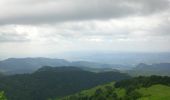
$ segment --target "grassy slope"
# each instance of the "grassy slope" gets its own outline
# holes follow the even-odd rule
[[[94,95],[95,91],[100,88],[101,89],[105,92],[106,92],[106,91],[105,87],[108,86],[112,86],[113,87],[114,86],[114,82],[109,83],[104,85],[100,85],[88,90],[85,90],[80,92],[81,94],[89,96]],[[115,90],[119,97],[120,97],[124,96],[125,92],[125,90],[123,89],[118,88],[116,89],[115,87]]]
[[[170,87],[163,85],[154,85],[148,88],[142,88],[138,90],[143,96],[142,98],[138,99],[139,100],[170,100]]]
[[[154,85],[148,88],[141,88],[137,90],[137,91],[143,95],[142,98],[138,99],[139,100],[170,100],[170,87],[163,85]],[[100,85],[95,87],[94,88],[82,91],[80,93],[74,94],[76,95],[80,94],[89,96],[94,95],[95,91],[100,88],[101,89],[104,91],[105,91],[105,87],[108,86],[113,86],[114,82],[109,83],[104,85]],[[125,95],[125,91],[124,89],[116,88],[115,89],[115,90],[118,95],[118,97],[123,97]],[[67,98],[66,96],[65,98]],[[58,98],[57,100],[59,100]]]
[[[102,89],[105,93],[106,89],[105,87],[107,86],[111,86],[114,87],[114,82],[110,82],[110,83],[102,85],[99,85],[93,88],[86,90],[84,90],[76,94],[72,94],[74,95],[78,95],[79,94],[89,96],[95,95],[94,94],[97,89]],[[118,97],[123,97],[125,94],[125,89],[115,88],[116,94],[118,94]],[[63,98],[67,98],[70,96],[67,96]],[[57,100],[61,100],[59,99],[54,99]]]

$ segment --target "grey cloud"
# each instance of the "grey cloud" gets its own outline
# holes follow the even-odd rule
[[[14,33],[5,33],[1,32],[0,35],[0,43],[6,42],[4,43],[9,42],[24,42],[29,41],[29,40],[25,34],[21,34],[23,35],[19,34],[21,35]]]
[[[144,30],[145,31],[149,34],[148,35],[152,36],[161,37],[165,37],[165,38],[169,36],[170,36],[170,22],[169,15],[170,17],[169,13],[168,15],[160,17],[161,21],[157,24],[155,25],[157,26],[150,28],[149,26],[148,29]]]
[[[48,30],[48,32],[46,32],[43,30],[40,33],[42,33],[43,34],[38,34],[43,38],[51,37],[53,38],[57,37],[57,38],[72,39],[86,38],[93,37],[104,37],[102,38],[114,37],[121,38],[122,36],[124,37],[129,35],[130,31],[130,30],[123,27],[117,26],[118,25],[113,25],[107,22],[108,26],[105,26],[106,22],[105,23],[103,22],[99,23],[101,22],[77,22],[76,24],[74,23],[64,23],[54,26],[56,25],[48,25],[42,27],[44,28]],[[108,28],[109,27],[111,28]]]
[[[6,2],[5,4],[0,7],[1,8],[0,13],[0,23],[1,25],[6,24],[37,24],[52,23],[68,21],[92,20],[103,20],[115,18],[119,18],[126,17],[134,15],[139,15],[141,16],[156,13],[162,12],[167,10],[169,6],[169,0],[89,0],[91,1],[83,0],[23,0],[13,0],[15,1],[11,2],[8,0],[2,0]]]
[[[166,20],[168,21],[164,21],[164,23],[162,23],[154,30],[152,30],[156,32],[155,33],[159,34],[157,35],[161,35],[165,36],[163,35],[167,36],[170,35],[170,21]]]

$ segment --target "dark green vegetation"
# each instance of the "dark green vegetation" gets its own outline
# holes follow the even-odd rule
[[[94,88],[87,90],[85,90],[73,95],[67,96],[63,98],[57,98],[54,100],[169,100],[170,98],[170,77],[152,76],[150,77],[139,77],[131,79],[119,81],[120,82],[113,82],[108,84],[102,85],[100,85]]]
[[[169,77],[163,77],[165,74],[166,76],[170,75],[170,63],[163,63],[148,65],[143,63],[138,65],[133,69],[127,72],[131,75],[136,76],[142,75],[151,77],[139,77],[131,79],[129,75],[121,73],[117,70],[112,68],[118,68],[119,70],[122,66],[110,64],[105,64],[83,61],[69,62],[65,60],[61,59],[36,58],[22,58],[18,59],[12,58],[0,62],[0,91],[4,91],[2,92],[0,92],[0,97],[1,95],[2,100],[6,100],[6,95],[9,100],[46,100],[50,98],[54,99],[69,100],[168,100],[170,97],[170,82]],[[39,68],[44,65],[57,66],[55,67],[47,67],[49,66]],[[160,76],[149,76],[151,75],[162,75]],[[74,65],[76,67],[70,67]],[[4,97],[4,93],[5,92],[5,96]],[[130,80],[123,80],[128,79]]]
[[[21,74],[8,76],[4,76],[0,78],[0,90],[4,91],[8,99],[9,100],[47,100],[47,98],[60,97],[61,97],[75,93],[82,90],[91,88],[96,86],[97,85],[104,84],[113,81],[117,81],[130,78],[128,75],[117,72],[109,72],[95,73],[87,71],[81,70],[80,68],[72,67],[48,67],[48,66],[42,68],[31,74]]]
[[[117,98],[118,96],[115,91],[114,84],[114,82],[112,82],[104,85],[100,85],[95,87],[94,88],[82,91],[73,95],[67,96],[63,98],[57,98],[53,100],[113,100]],[[116,90],[120,92],[120,93],[125,91],[120,90]]]
[[[133,76],[140,76],[140,75],[144,76],[157,75],[166,76],[170,76],[170,63],[161,63],[148,65],[143,63],[142,63],[140,64],[139,64],[134,68],[132,70],[128,71],[129,74]]]
[[[161,85],[170,86],[170,77],[164,76],[152,76],[148,77],[139,77],[128,80],[123,80],[119,82],[116,82],[115,84],[115,88],[124,88],[126,91],[126,96],[128,96],[124,98],[129,98],[126,100],[137,100],[135,99],[140,98],[142,97],[142,93],[141,95],[140,92],[137,91],[138,89],[143,88],[148,88],[154,85],[161,84]],[[163,91],[158,91],[161,92],[165,92]],[[149,96],[148,94],[147,96]]]
[[[141,87],[139,86],[145,87],[149,87],[156,84],[160,84],[170,86],[170,77],[166,76],[155,76],[145,77],[141,76],[139,77],[127,80],[123,80],[118,82],[116,82],[115,87],[120,88],[120,87],[123,88],[128,89],[126,90],[131,89],[135,89]]]

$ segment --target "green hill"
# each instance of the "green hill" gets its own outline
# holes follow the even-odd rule
[[[102,100],[106,100],[102,98],[108,97],[107,98],[107,100],[113,100],[114,95],[116,97],[122,98],[120,97],[123,97],[125,94],[125,89],[117,88],[114,87],[114,83],[116,82],[111,82],[103,85],[99,85],[93,88],[86,90],[84,90],[80,92],[73,95],[70,95],[63,98],[56,98],[55,100],[99,100],[99,98]],[[101,92],[103,94],[100,96],[98,98],[98,99],[95,97],[98,93],[96,92],[99,92],[99,94],[100,95]],[[110,93],[110,98],[109,96]]]
[[[159,85],[154,85],[148,88],[142,88],[138,89],[139,93],[140,93],[144,96],[139,99],[137,100],[170,100],[170,87],[168,86],[157,84]]]
[[[81,91],[81,92],[71,95],[67,96],[63,98],[57,98],[54,100],[170,100],[170,77],[150,76],[152,77],[139,77],[127,80],[120,81],[118,82],[114,82],[108,83],[104,85],[100,85],[90,89]]]
[[[31,74],[22,74],[6,76],[0,77],[0,90],[4,91],[8,99],[9,100],[47,100],[48,98],[63,97],[71,94],[76,93],[82,90],[91,88],[101,84],[104,84],[109,82],[122,80],[130,78],[127,74],[125,74],[118,72],[106,72],[96,73],[82,70],[82,69],[75,67],[50,67],[46,66],[41,68],[35,72]]]

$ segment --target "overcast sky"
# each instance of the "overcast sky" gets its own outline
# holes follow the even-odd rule
[[[58,54],[66,52],[75,51],[99,51],[128,52],[170,52],[170,0],[0,0],[0,54],[1,58],[4,57],[31,56],[46,56],[54,54]]]

